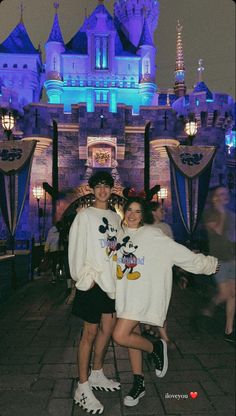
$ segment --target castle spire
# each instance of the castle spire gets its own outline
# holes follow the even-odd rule
[[[199,65],[197,71],[198,69],[198,83],[203,81],[203,73],[205,68],[203,66],[203,59],[199,59],[198,64]]]
[[[175,74],[175,87],[174,85],[175,94],[179,97],[184,96],[186,91],[185,80],[185,69],[184,60],[183,47],[182,34],[183,28],[178,19],[177,28],[176,26],[177,34],[176,53]]]
[[[146,17],[145,17],[142,31],[138,47],[145,45],[153,46],[154,48],[154,45],[149,29]]]
[[[23,15],[24,7],[22,2],[19,7],[20,11],[20,23],[24,24],[23,23]]]
[[[57,14],[57,10],[59,7],[59,3],[58,2],[54,2],[53,7],[54,5],[54,7]]]
[[[54,2],[55,13],[53,25],[51,31],[51,32],[47,41],[47,43],[50,42],[59,42],[63,44],[64,44],[64,42],[60,27],[58,16],[58,12],[59,4],[58,2]]]
[[[116,0],[114,3],[114,15],[117,20],[120,24],[127,37],[132,44],[136,47],[138,47],[143,27],[144,20],[146,19],[152,40],[154,37],[154,33],[157,26],[159,14],[159,0]]]

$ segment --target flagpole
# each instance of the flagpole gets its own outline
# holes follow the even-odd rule
[[[149,195],[150,181],[150,150],[149,135],[151,124],[151,122],[148,122],[145,127],[144,140],[144,189],[146,196]]]

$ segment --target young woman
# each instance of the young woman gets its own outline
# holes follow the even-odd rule
[[[143,200],[139,198],[130,198],[124,207],[123,231],[118,235],[117,256],[116,308],[118,320],[113,333],[113,339],[119,344],[128,348],[132,371],[134,376],[133,387],[124,399],[124,405],[134,407],[145,394],[145,389],[142,365],[142,351],[146,351],[154,364],[157,377],[164,377],[168,367],[167,347],[164,340],[160,339],[153,343],[140,335],[139,322],[160,326],[163,326],[167,313],[172,287],[172,268],[174,264],[195,274],[201,273],[209,275],[216,272],[218,262],[216,258],[199,254],[195,254],[183,246],[175,242],[153,226],[147,225],[153,222],[152,216]]]
[[[215,276],[217,284],[218,290],[217,294],[213,298],[207,309],[203,310],[203,314],[210,316],[213,314],[214,308],[222,302],[226,302],[226,314],[225,331],[224,340],[235,343],[234,323],[235,307],[235,234],[235,218],[234,213],[228,210],[227,205],[229,204],[230,200],[228,189],[222,186],[218,186],[211,190],[210,197],[210,204],[209,209],[206,210],[204,217],[206,227],[208,235],[208,239],[209,253],[219,258],[221,265],[221,269]]]

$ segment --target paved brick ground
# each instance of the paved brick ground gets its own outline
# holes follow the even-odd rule
[[[76,347],[80,336],[81,322],[70,314],[71,306],[65,294],[64,282],[58,282],[54,286],[49,283],[49,279],[45,276],[31,282],[11,296],[7,303],[0,308],[0,416],[81,416],[87,414],[73,403],[73,394],[76,384],[77,371],[76,364]],[[111,393],[95,393],[105,406],[104,416],[209,416],[213,415],[224,416],[235,416],[234,396],[235,388],[234,368],[235,364],[235,348],[224,341],[222,337],[224,318],[224,309],[218,309],[214,319],[196,318],[196,313],[204,301],[205,289],[199,279],[200,284],[194,284],[183,291],[175,284],[168,318],[169,332],[174,341],[174,349],[169,351],[169,369],[164,379],[157,379],[144,356],[146,388],[147,394],[135,408],[127,408],[122,405],[124,395],[129,389],[132,379],[126,349],[111,344],[106,357],[105,372],[111,377],[120,379],[122,386],[121,392]],[[194,399],[189,397],[189,392],[197,392],[198,397]]]

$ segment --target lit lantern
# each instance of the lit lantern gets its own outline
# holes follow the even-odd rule
[[[10,139],[11,133],[13,129],[15,124],[15,120],[13,114],[11,112],[7,112],[9,113],[2,114],[1,120],[2,126],[7,135],[8,140]]]
[[[168,194],[168,189],[164,187],[161,187],[157,194],[158,195],[158,199],[161,199],[162,203],[162,205],[164,204],[164,200],[167,198]]]

